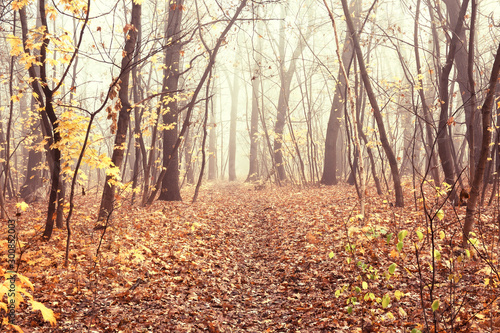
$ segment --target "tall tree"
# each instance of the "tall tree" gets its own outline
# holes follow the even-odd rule
[[[494,104],[494,98],[497,84],[499,80],[500,68],[500,44],[499,44],[492,69],[485,100],[481,108],[482,120],[482,143],[477,166],[471,187],[470,197],[467,203],[466,214],[463,230],[463,247],[467,246],[470,232],[471,232],[473,228],[477,202],[479,198],[480,190],[482,184],[485,167],[489,155],[491,136],[490,126],[491,120],[491,111]]]
[[[330,114],[326,134],[324,159],[323,172],[321,180],[321,183],[325,185],[333,185],[337,184],[337,144],[338,136],[341,125],[341,120],[344,109],[345,99],[345,91],[346,83],[345,78],[340,68],[339,67],[332,105],[330,110]],[[354,49],[351,34],[347,33],[344,41],[342,53],[342,62],[346,68],[349,68],[354,55]],[[356,28],[358,27],[361,7],[361,0],[353,0],[351,4],[352,8],[352,14],[354,15]]]
[[[24,52],[27,59],[31,58],[28,72],[31,79],[30,84],[36,96],[39,107],[44,133],[48,140],[47,146],[53,147],[47,153],[51,167],[51,182],[46,224],[43,236],[46,239],[50,239],[58,213],[56,209],[57,204],[62,202],[58,200],[60,189],[61,153],[59,145],[61,138],[60,134],[58,130],[59,123],[54,104],[54,97],[60,90],[78,53],[89,18],[90,4],[90,0],[86,4],[86,9],[81,11],[83,22],[77,44],[72,52],[66,54],[70,59],[60,78],[55,78],[49,77],[48,68],[48,54],[50,54],[49,45],[54,35],[50,35],[47,19],[47,14],[45,0],[38,0],[38,12],[44,33],[40,34],[38,29],[32,32],[41,39],[42,43],[39,55],[32,55],[33,48],[33,44],[28,37],[28,25],[25,4],[19,10],[22,33],[22,43],[24,48]],[[75,8],[77,14],[80,11]],[[62,210],[59,210],[59,214],[62,214]],[[33,61],[35,57],[38,61]]]
[[[174,150],[178,135],[179,108],[178,107],[178,93],[172,92],[162,97],[163,119],[163,167],[167,168],[165,177],[163,181],[160,195],[158,199],[166,201],[180,201],[181,199],[179,184],[179,155],[177,149]],[[168,23],[166,35],[167,42],[169,46],[165,51],[165,61],[163,85],[163,91],[169,90],[174,91],[178,90],[180,74],[179,69],[179,64],[182,44],[181,37],[181,26],[183,7],[183,0],[173,0],[170,2]]]
[[[275,137],[273,146],[275,170],[276,170],[280,181],[285,180],[286,176],[283,154],[283,136],[285,124],[288,117],[290,91],[291,83],[296,71],[296,62],[298,58],[303,52],[305,44],[301,37],[293,52],[287,69],[285,66],[285,42],[286,42],[284,17],[283,17],[280,29],[279,50],[279,65],[280,87],[277,109],[277,115],[274,130]],[[307,33],[307,36],[300,36],[305,39],[309,38]],[[281,15],[285,14],[284,9]]]
[[[127,27],[126,41],[123,52],[123,57],[121,63],[121,71],[120,80],[117,82],[119,89],[118,95],[121,106],[119,112],[114,145],[111,159],[115,170],[120,170],[124,155],[127,133],[129,125],[131,104],[129,100],[129,91],[130,73],[132,66],[134,66],[133,60],[137,39],[138,31],[136,27],[140,26],[141,22],[141,5],[134,1],[132,4],[131,23]],[[99,212],[98,221],[105,221],[112,213],[115,197],[116,185],[116,177],[113,172],[106,176]]]
[[[231,104],[230,125],[228,157],[228,165],[229,163],[228,171],[229,181],[236,181],[236,166],[235,168],[236,160],[236,143],[237,117],[238,105],[239,85],[239,81],[235,71],[233,82],[232,86],[230,87],[231,95]]]
[[[258,137],[259,123],[259,101],[260,71],[260,65],[262,58],[261,54],[262,48],[262,38],[260,38],[260,22],[258,12],[258,7],[254,6],[252,13],[254,22],[257,21],[255,28],[258,37],[257,44],[257,49],[253,48],[252,49],[253,54],[254,52],[253,63],[249,61],[251,68],[253,67],[251,82],[251,106],[250,129],[249,135],[250,137],[249,171],[246,181],[251,182],[255,181],[259,178],[258,155],[258,149],[259,141]]]
[[[360,71],[368,98],[370,102],[377,125],[382,146],[384,150],[390,166],[394,184],[395,196],[395,203],[397,207],[404,207],[404,200],[399,171],[396,158],[389,143],[386,132],[385,127],[377,100],[374,93],[368,74],[364,60],[358,37],[347,2],[347,0],[341,0],[349,31],[352,36],[354,46]]]
[[[234,24],[244,8],[247,4],[247,0],[242,0],[236,10],[233,16],[219,37],[213,49],[211,50],[206,47],[209,53],[208,63],[191,97],[190,101],[187,105],[187,110],[181,130],[171,152],[176,152],[180,145],[183,137],[187,130],[190,123],[192,113],[196,104],[196,100],[203,86],[210,74],[216,59],[217,54],[229,31]],[[171,162],[170,158],[158,177],[155,189],[151,194],[146,202],[147,205],[151,205],[156,196],[158,189],[166,174],[166,169]]]
[[[450,185],[453,185],[455,181],[454,158],[452,152],[451,142],[448,130],[449,122],[449,112],[448,114],[450,100],[449,95],[449,76],[454,63],[455,53],[460,43],[461,43],[459,37],[463,27],[464,18],[469,0],[464,0],[461,7],[460,12],[450,43],[447,57],[439,79],[439,89],[440,109],[439,126],[437,136],[438,151],[442,167],[445,177],[445,182]],[[452,191],[450,195],[452,201],[456,202],[456,191]]]

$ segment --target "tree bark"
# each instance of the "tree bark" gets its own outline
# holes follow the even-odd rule
[[[166,174],[163,180],[161,192],[158,199],[166,201],[178,201],[182,200],[180,193],[179,182],[179,155],[177,149],[173,149],[177,140],[178,134],[178,121],[179,117],[178,102],[176,93],[170,93],[162,96],[163,118],[163,123],[164,127],[163,134],[163,167],[166,168]],[[163,91],[169,90],[174,91],[178,90],[180,74],[179,69],[180,57],[182,44],[180,38],[181,26],[183,7],[183,0],[172,0],[170,4],[166,41],[173,44],[165,50],[165,64],[163,86]]]
[[[446,62],[442,70],[439,85],[439,92],[441,111],[439,121],[439,127],[437,137],[438,151],[441,161],[442,168],[445,175],[445,182],[452,187],[455,181],[454,162],[450,138],[448,131],[448,125],[449,93],[448,82],[456,51],[459,43],[459,36],[462,30],[465,13],[469,0],[464,0],[462,4],[457,22],[449,47],[449,51],[446,60]],[[456,191],[452,191],[449,196],[453,202],[456,202]]]
[[[466,32],[463,27],[460,32],[452,31],[453,37],[458,37],[458,45],[454,57],[456,64],[457,75],[456,80],[460,90],[460,94],[463,104],[467,124],[466,135],[469,144],[470,168],[470,179],[473,180],[475,165],[477,164],[481,147],[482,134],[481,127],[481,116],[477,109],[474,82],[472,72],[474,49],[470,47],[468,51],[466,47],[467,43]],[[459,19],[463,20],[463,15],[460,17],[460,5],[459,0],[444,0],[448,13],[450,27],[456,27]],[[475,19],[471,21],[471,27],[469,37],[469,46],[474,43],[474,29]],[[471,16],[475,16],[476,0],[473,0],[473,8],[471,11]]]
[[[467,203],[466,214],[463,230],[463,246],[466,247],[468,243],[469,235],[473,228],[476,209],[476,205],[478,200],[482,183],[485,166],[489,153],[491,137],[491,131],[489,130],[491,119],[491,112],[494,102],[495,90],[497,82],[499,78],[500,70],[500,44],[499,44],[492,69],[487,92],[485,100],[481,109],[482,119],[482,143],[479,158],[471,188],[469,199]]]
[[[121,106],[118,117],[118,121],[112,157],[112,167],[116,168],[120,170],[124,155],[126,139],[130,117],[130,113],[131,105],[129,99],[129,83],[131,66],[134,66],[133,61],[134,54],[137,41],[137,28],[141,23],[141,5],[137,4],[134,1],[132,5],[131,23],[132,27],[128,31],[124,51],[124,56],[121,63],[121,72],[119,84],[119,93],[118,95]],[[98,221],[104,221],[111,215],[114,205],[116,186],[114,183],[116,180],[113,175],[107,175],[104,186],[98,218]]]
[[[239,89],[239,85],[238,78],[235,71],[231,93],[231,106],[230,125],[228,157],[228,165],[229,163],[228,172],[228,177],[229,181],[237,181],[236,172],[236,139],[237,121],[238,99]]]
[[[328,185],[334,185],[338,183],[337,176],[337,146],[338,135],[341,125],[341,120],[344,109],[345,97],[344,95],[346,83],[340,68],[339,68],[337,76],[337,81],[336,85],[326,133],[323,172],[321,180],[321,184]],[[354,55],[354,50],[351,33],[347,33],[345,39],[342,54],[342,62],[344,63],[346,68],[350,68],[351,63]],[[358,22],[360,7],[360,0],[353,0],[351,5],[354,9],[355,14],[356,26],[358,26]]]
[[[418,31],[421,0],[417,0],[416,13],[414,28],[414,47],[419,87],[418,92],[422,103],[422,107],[425,124],[427,144],[425,144],[428,160],[427,165],[428,165],[427,169],[434,181],[435,186],[440,186],[439,172],[437,167],[438,165],[434,151],[434,142],[433,129],[434,121],[432,118],[426,98],[423,85],[422,70],[419,48],[419,36]]]
[[[362,78],[365,86],[366,92],[370,102],[379,131],[379,136],[390,166],[394,184],[395,196],[395,205],[398,207],[404,207],[404,200],[400,177],[396,158],[389,143],[379,106],[372,88],[366,67],[364,61],[356,30],[347,4],[347,0],[342,0],[342,4],[348,27],[352,37],[357,58]]]

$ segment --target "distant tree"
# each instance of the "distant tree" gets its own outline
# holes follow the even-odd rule
[[[238,108],[239,82],[238,77],[235,72],[232,84],[230,88],[231,96],[231,103],[230,126],[229,142],[228,153],[228,165],[229,163],[228,172],[228,181],[237,181],[236,172],[236,142],[237,124]]]

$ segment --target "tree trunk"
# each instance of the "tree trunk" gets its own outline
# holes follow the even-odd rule
[[[491,131],[489,130],[491,118],[491,111],[494,104],[494,98],[496,87],[500,72],[500,44],[499,44],[492,69],[486,97],[481,110],[483,130],[482,131],[482,144],[478,162],[471,188],[469,199],[467,203],[466,214],[463,230],[463,246],[466,247],[469,239],[469,234],[473,229],[477,202],[479,197],[480,189],[482,183],[485,166],[489,153],[491,137]]]
[[[247,5],[247,0],[242,0],[237,8],[235,13],[226,27],[218,38],[213,50],[209,51],[210,55],[209,62],[192,95],[181,130],[172,151],[176,152],[188,127],[193,110],[195,105],[196,99],[212,69],[218,52],[227,34],[237,19],[243,9]],[[158,190],[154,190],[151,194],[146,202],[146,205],[151,205],[155,198]],[[157,180],[156,189],[160,188],[158,183],[162,182],[166,174],[166,170],[162,170]],[[167,163],[167,168],[170,163],[170,159]]]
[[[344,110],[345,97],[344,95],[346,83],[340,68],[339,68],[337,76],[338,80],[336,85],[326,133],[323,172],[321,180],[321,184],[328,185],[333,185],[337,184],[337,146],[338,134],[340,130],[342,114]],[[342,53],[342,61],[346,68],[350,68],[351,63],[354,55],[354,51],[351,34],[347,32]],[[356,26],[359,26],[360,0],[353,0],[351,5],[354,9]]]
[[[208,180],[216,180],[217,176],[217,140],[216,127],[217,125],[215,119],[215,114],[214,97],[206,100],[207,106],[206,106],[210,111],[210,115],[206,115],[209,117],[209,143],[208,152],[209,150],[208,159]],[[208,98],[210,96],[205,96]]]
[[[463,103],[465,114],[467,127],[466,132],[466,136],[469,144],[470,168],[470,179],[473,179],[475,164],[477,164],[481,147],[482,134],[481,127],[481,117],[479,112],[477,112],[475,90],[472,73],[474,49],[469,47],[469,51],[465,46],[467,44],[466,31],[462,28],[457,35],[457,42],[461,45],[456,48],[454,59],[456,63],[457,75],[456,80],[460,90],[460,95]],[[448,11],[450,30],[457,26],[458,20],[460,13],[460,5],[459,0],[444,0]],[[471,31],[474,29],[472,19],[471,22],[470,41],[469,46],[474,42],[474,37],[475,31]],[[473,7],[475,8],[476,0],[473,0]],[[453,38],[457,32],[452,30]],[[475,10],[471,10],[471,15],[474,15]],[[461,21],[463,20],[463,16],[461,16]]]
[[[258,64],[255,64],[256,67],[253,73],[253,77],[251,78],[252,88],[252,106],[250,126],[250,145],[249,168],[249,172],[246,181],[251,182],[255,181],[259,178],[258,155],[258,149],[259,141],[258,137],[259,119],[259,77],[260,73]]]
[[[456,50],[460,42],[458,37],[462,31],[464,17],[469,0],[464,0],[462,6],[453,35],[452,39],[449,46],[449,51],[446,60],[446,62],[442,70],[439,85],[440,104],[441,108],[437,140],[438,146],[438,151],[441,161],[442,168],[445,175],[445,182],[451,186],[455,183],[454,161],[452,153],[452,148],[450,144],[450,137],[448,133],[448,121],[449,97],[448,82],[450,73],[452,68]],[[450,197],[453,202],[456,202],[456,191],[452,191]]]
[[[162,183],[162,187],[160,195],[158,199],[166,201],[178,201],[182,200],[180,193],[179,182],[179,158],[177,149],[173,149],[176,143],[178,135],[178,121],[179,117],[178,102],[175,92],[162,96],[163,110],[163,123],[164,127],[163,134],[163,167],[168,169]],[[163,91],[168,90],[174,91],[178,90],[179,80],[180,75],[179,68],[179,64],[182,44],[180,38],[181,25],[183,8],[183,0],[173,0],[170,3],[166,41],[173,44],[165,50],[165,64],[163,86]]]
[[[131,22],[132,28],[128,31],[124,51],[124,56],[121,63],[121,72],[119,84],[119,93],[118,95],[121,106],[118,117],[118,121],[112,157],[113,168],[120,170],[124,155],[126,139],[130,117],[129,87],[130,71],[133,65],[133,59],[137,38],[137,31],[136,27],[140,26],[141,22],[141,5],[137,4],[133,2],[132,7]],[[111,215],[115,198],[115,193],[116,187],[114,183],[116,180],[113,175],[107,175],[104,186],[98,218],[99,221],[104,221]]]
[[[347,4],[347,0],[342,0],[342,4],[348,27],[352,37],[362,78],[365,86],[366,92],[373,110],[374,115],[377,125],[381,142],[389,163],[394,183],[395,197],[395,205],[398,207],[404,207],[404,202],[403,193],[398,168],[397,161],[388,140],[385,128],[379,106],[371,85],[367,70],[364,61],[356,30]]]
[[[418,78],[419,88],[417,90],[421,99],[426,132],[427,144],[425,144],[428,161],[428,165],[425,176],[429,171],[436,187],[440,185],[439,173],[437,166],[437,162],[433,147],[434,147],[433,126],[434,122],[431,115],[424,91],[420,57],[420,54],[418,45],[419,38],[418,31],[421,0],[417,0],[416,14],[414,28],[414,48]]]
[[[236,140],[237,118],[238,103],[239,85],[238,78],[235,71],[231,93],[231,104],[230,127],[229,141],[228,158],[228,162],[229,166],[228,171],[228,177],[229,181],[237,181],[236,174]]]

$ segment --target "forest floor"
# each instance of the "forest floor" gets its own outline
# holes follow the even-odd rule
[[[390,197],[379,197],[371,187],[367,192],[366,215],[361,219],[355,188],[347,185],[308,188],[267,186],[261,189],[246,184],[228,183],[203,187],[198,202],[191,204],[192,188],[183,190],[184,202],[157,202],[147,209],[131,205],[123,198],[102,238],[103,230],[94,230],[99,200],[97,194],[78,197],[73,220],[69,268],[64,267],[66,231],[57,229],[49,242],[42,241],[45,203],[34,204],[18,217],[19,237],[23,251],[19,271],[34,284],[34,298],[54,311],[58,323],[53,327],[43,319],[42,314],[23,303],[16,313],[17,324],[26,332],[402,332],[433,331],[448,332],[500,332],[498,257],[498,231],[493,208],[484,209],[476,226],[475,246],[466,251],[461,250],[460,224],[465,213],[465,207],[443,206],[437,215],[440,198],[429,191],[427,206],[433,218],[432,229],[426,221],[421,200],[415,202],[411,184],[405,185],[405,208],[393,207]],[[7,232],[2,230],[0,237],[6,239]]]

